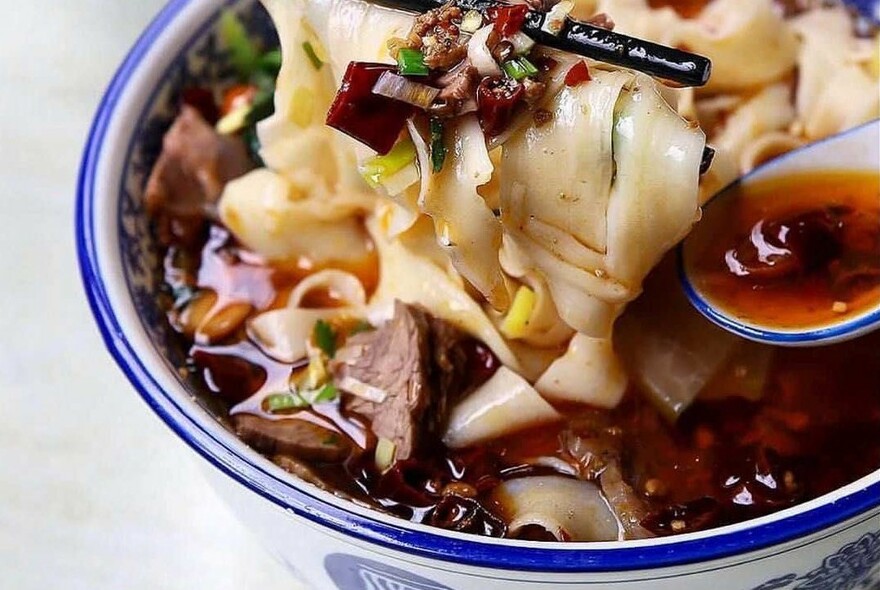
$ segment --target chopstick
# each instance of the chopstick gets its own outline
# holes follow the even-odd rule
[[[560,34],[554,35],[542,30],[547,14],[530,10],[523,26],[523,31],[537,42],[545,46],[570,52],[603,62],[639,71],[686,87],[703,86],[708,82],[711,72],[711,61],[706,57],[624,35],[596,26],[567,18]],[[369,0],[374,3],[411,12],[423,13],[444,5],[447,0]],[[505,5],[495,0],[458,0],[457,5],[464,10],[476,10],[484,14],[490,7]]]

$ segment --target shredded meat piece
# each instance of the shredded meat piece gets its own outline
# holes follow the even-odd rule
[[[472,65],[467,65],[462,68],[454,75],[449,83],[440,92],[439,97],[441,100],[452,101],[450,100],[463,101],[469,98],[473,98],[478,80],[478,72]]]
[[[462,10],[451,1],[443,6],[429,11],[417,17],[411,30],[406,39],[393,39],[388,43],[393,55],[402,47],[422,50],[425,58],[425,64],[432,69],[450,69],[466,57],[467,49],[457,24],[462,19]]]
[[[219,135],[195,108],[184,104],[176,120],[163,138],[163,148],[146,186],[144,202],[148,214],[159,221],[160,235],[167,242],[169,232],[186,228],[203,220],[207,208],[213,205],[219,199],[226,184],[231,180],[243,175],[254,167],[241,138]]]
[[[338,352],[331,368],[339,384],[344,388],[347,381],[362,383],[385,396],[381,401],[372,401],[355,395],[345,396],[346,411],[357,413],[371,420],[374,435],[394,442],[397,460],[408,459],[423,441],[425,434],[435,432],[445,418],[448,399],[461,389],[467,358],[459,345],[463,339],[462,333],[450,324],[431,317],[424,311],[397,301],[393,319],[374,331],[356,335]]]

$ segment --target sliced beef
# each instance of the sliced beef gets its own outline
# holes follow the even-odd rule
[[[197,109],[184,104],[176,120],[163,138],[163,148],[146,186],[145,205],[148,214],[160,221],[160,233],[182,228],[190,228],[205,217],[206,210],[218,200],[225,186],[229,181],[241,176],[254,167],[244,143],[240,138],[221,135],[204,119]]]
[[[369,400],[355,395],[346,396],[346,409],[371,420],[374,435],[395,442],[396,459],[403,460],[411,457],[426,435],[434,433],[445,418],[448,400],[461,392],[467,361],[466,355],[461,345],[465,337],[458,329],[443,321],[433,318],[417,307],[409,306],[397,301],[393,318],[375,331],[356,335],[338,352],[332,368],[337,382],[344,388],[353,381],[368,386],[378,399]]]
[[[351,441],[341,434],[304,419],[294,418],[279,420],[271,420],[248,414],[239,414],[232,417],[236,434],[248,445],[267,455],[286,455],[309,461],[333,463],[345,460],[350,454],[353,448]]]

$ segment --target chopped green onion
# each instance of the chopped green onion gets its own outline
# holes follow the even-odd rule
[[[277,77],[280,71],[282,63],[282,55],[281,50],[277,49],[264,53],[259,59],[257,65],[260,70],[271,76],[273,80]]]
[[[529,60],[525,57],[520,57],[518,61],[525,70],[528,76],[534,76],[538,75],[539,71],[537,67]]]
[[[294,393],[277,393],[269,395],[265,399],[265,409],[271,413],[307,407],[309,403],[299,395]]]
[[[524,336],[536,303],[536,294],[532,289],[526,286],[521,286],[516,293],[508,313],[501,326],[501,330],[504,335],[511,339],[520,338]]]
[[[324,63],[317,54],[313,45],[308,41],[302,42],[302,47],[307,56],[316,70],[321,70],[324,64]]]
[[[335,355],[336,351],[336,334],[332,326],[324,320],[318,320],[315,325],[313,335],[316,344],[324,353],[327,357],[332,359]]]
[[[330,402],[335,400],[338,396],[338,389],[331,383],[327,383],[319,390],[317,392],[312,399],[312,404],[317,404]]]
[[[379,438],[375,451],[375,463],[377,468],[383,472],[388,470],[393,465],[396,453],[396,446],[394,442],[385,438]]]
[[[424,55],[421,51],[409,48],[401,48],[398,53],[397,61],[399,73],[405,76],[425,76],[429,74],[429,69],[424,60]]]
[[[478,10],[469,10],[463,17],[459,28],[462,32],[473,34],[482,27],[483,21],[483,16]]]
[[[430,153],[432,165],[432,169],[435,174],[442,170],[447,154],[447,149],[444,140],[444,128],[441,120],[433,117],[430,121]]]
[[[219,36],[223,44],[230,54],[230,59],[233,65],[242,77],[248,77],[253,71],[259,57],[259,53],[256,46],[249,36],[244,26],[234,11],[228,9],[222,13],[219,24]]]
[[[534,76],[538,74],[538,69],[526,58],[523,57],[505,62],[502,66],[508,77],[518,81],[530,76]]]
[[[385,180],[403,169],[415,160],[416,156],[415,147],[409,139],[404,139],[396,144],[386,155],[373,157],[364,162],[360,167],[361,176],[375,189]]]

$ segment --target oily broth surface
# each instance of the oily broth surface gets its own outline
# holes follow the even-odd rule
[[[840,345],[810,349],[777,349],[762,395],[757,401],[715,396],[707,390],[673,426],[633,385],[619,408],[606,412],[576,406],[562,407],[567,421],[493,442],[478,449],[450,451],[437,440],[427,442],[420,456],[383,475],[376,472],[371,460],[376,441],[362,417],[347,414],[337,400],[291,416],[317,423],[352,439],[357,451],[345,464],[309,464],[330,487],[411,520],[454,528],[462,519],[451,521],[449,514],[465,515],[476,524],[469,532],[503,536],[491,498],[493,489],[505,479],[552,473],[552,469],[530,465],[537,456],[572,460],[563,443],[567,436],[595,437],[609,432],[620,455],[624,478],[647,504],[649,529],[659,534],[707,528],[766,514],[836,489],[880,467],[880,372],[869,369],[880,365],[880,333]],[[310,271],[307,261],[273,266],[247,252],[215,226],[185,257],[171,248],[165,271],[170,288],[179,288],[186,276],[200,289],[216,292],[218,305],[247,301],[253,306],[252,314],[283,305],[292,287]],[[284,382],[292,371],[303,368],[269,358],[248,341],[243,326],[217,342],[197,342],[197,335],[182,333],[191,345],[189,370],[196,372],[203,394],[232,407],[271,381]],[[440,492],[449,484],[467,484],[476,496],[452,508]],[[485,349],[473,349],[474,367],[482,379],[497,366]],[[370,262],[358,271],[368,285],[374,285],[379,268]],[[333,305],[332,294],[317,294],[310,305]],[[676,529],[671,522],[685,523],[685,529]]]
[[[837,319],[859,315],[880,302],[880,176],[875,172],[821,172],[786,176],[740,189],[717,206],[710,206],[704,221],[712,231],[700,230],[705,239],[688,247],[687,262],[690,275],[701,292],[715,304],[744,321],[781,328],[817,327]],[[732,272],[726,259],[730,251],[741,247],[757,223],[767,224],[799,218],[809,220],[809,215],[819,215],[840,227],[839,251],[811,269],[773,277],[764,275],[738,276]]]

